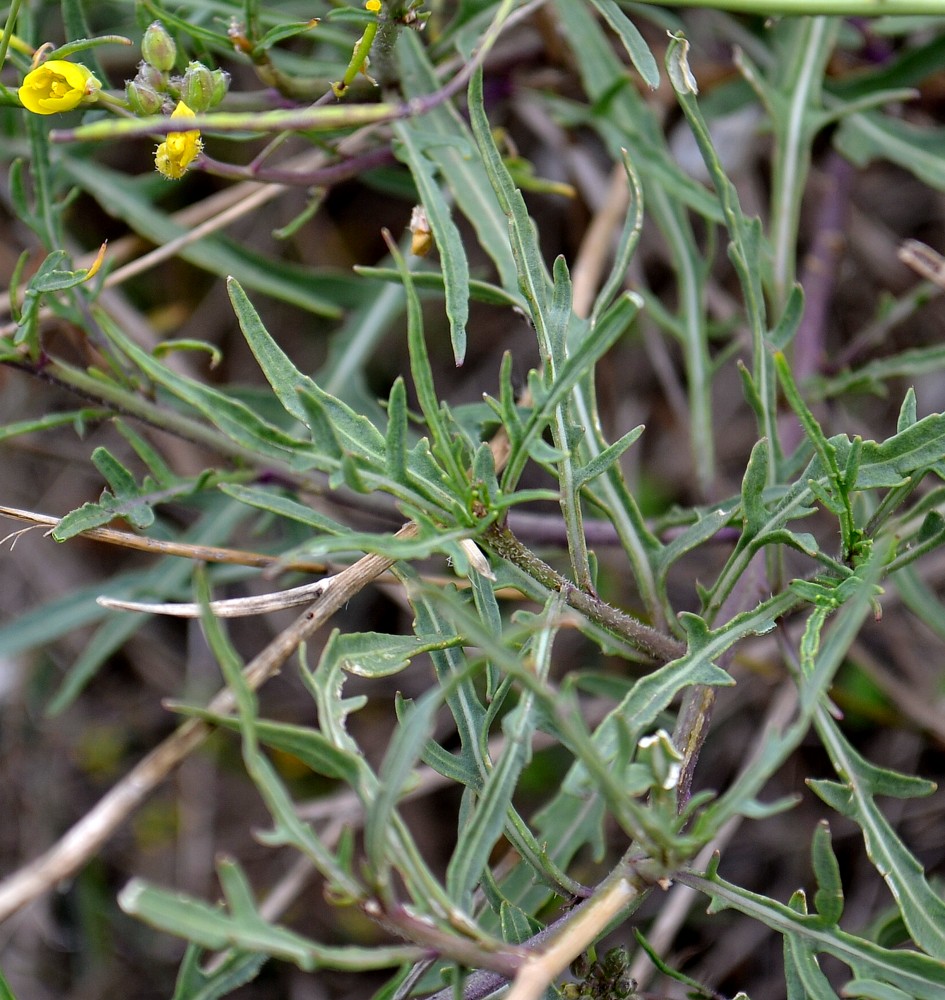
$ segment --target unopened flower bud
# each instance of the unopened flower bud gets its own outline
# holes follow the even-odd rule
[[[162,72],[168,72],[173,68],[176,58],[176,43],[160,21],[154,21],[145,31],[142,41],[141,49],[143,58],[147,64]]]
[[[214,92],[214,80],[211,71],[201,62],[193,61],[188,64],[180,85],[180,97],[183,102],[197,113],[205,111],[211,106]]]
[[[167,82],[167,74],[150,65],[146,61],[142,61],[138,64],[135,82],[139,83],[156,91],[161,92],[166,88]]]
[[[161,112],[163,104],[163,97],[153,87],[136,79],[126,83],[126,96],[132,111],[137,115],[146,116],[155,115]]]
[[[415,256],[426,257],[435,245],[434,239],[426,211],[422,205],[415,205],[412,211],[409,226],[412,237],[411,244],[411,253]]]
[[[213,86],[210,104],[211,109],[221,102],[228,92],[230,81],[230,74],[221,69],[216,69],[211,72],[213,82]]]

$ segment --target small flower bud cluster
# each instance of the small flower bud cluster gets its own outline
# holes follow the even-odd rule
[[[210,69],[199,61],[191,61],[180,76],[172,73],[177,61],[177,47],[171,35],[160,21],[155,21],[146,30],[141,44],[142,58],[136,77],[126,83],[126,96],[130,107],[137,115],[151,115],[170,111],[182,102],[195,113],[201,113],[211,109],[221,102],[228,91],[229,75],[221,69]]]
[[[136,77],[126,83],[126,95],[131,110],[138,115],[167,114],[184,122],[218,105],[227,93],[230,75],[219,69],[211,69],[198,60],[189,62],[181,75],[173,72],[178,63],[178,51],[173,38],[160,21],[155,21],[145,31],[141,46],[142,58]],[[155,168],[166,178],[179,180],[202,151],[202,140],[198,128],[169,132],[155,150]]]

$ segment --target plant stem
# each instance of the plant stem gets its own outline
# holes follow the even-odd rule
[[[4,362],[10,366],[67,389],[81,398],[105,405],[115,412],[134,417],[159,429],[195,443],[213,448],[221,454],[258,464],[259,456],[235,443],[216,430],[201,422],[147,400],[139,393],[123,388],[112,381],[93,376],[80,369],[59,360],[48,358],[41,363],[33,364],[26,361]]]
[[[305,171],[283,166],[262,166],[229,164],[203,155],[196,167],[206,173],[231,179],[306,187],[329,187],[360,175],[366,171],[390,164],[395,160],[390,147],[379,147],[363,154],[343,159],[337,162]]]
[[[548,988],[573,960],[603,935],[609,925],[657,881],[652,874],[642,872],[637,864],[631,861],[622,861],[600,886],[593,896],[574,912],[544,949],[533,953],[520,968],[505,1000],[539,1000]],[[652,862],[641,862],[652,867]]]
[[[686,649],[685,645],[605,602],[598,597],[579,589],[520,542],[505,525],[493,524],[486,531],[483,540],[496,554],[510,562],[550,590],[561,593],[569,607],[580,612],[594,622],[661,662],[668,662],[683,655]]]

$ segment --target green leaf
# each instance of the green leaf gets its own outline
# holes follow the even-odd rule
[[[868,763],[852,748],[828,713],[820,708],[815,716],[815,725],[842,783],[828,788],[821,783],[810,783],[818,794],[826,793],[829,802],[855,821],[862,830],[867,851],[872,862],[884,879],[897,902],[909,932],[916,944],[931,956],[945,961],[945,902],[926,880],[921,864],[906,847],[876,805],[875,795],[892,795],[903,797],[927,794],[935,788],[932,783],[877,767]]]
[[[257,312],[250,302],[239,282],[230,276],[227,280],[227,289],[231,303],[243,333],[265,376],[282,405],[291,416],[304,423],[306,418],[306,413],[299,399],[299,392],[302,387],[311,391],[314,386],[313,380],[300,372],[266,329]]]
[[[786,304],[776,325],[769,334],[767,339],[773,348],[778,351],[785,351],[793,341],[804,315],[805,300],[803,290],[800,285],[795,284],[790,290]]]
[[[94,449],[91,460],[111,488],[117,503],[115,510],[120,510],[123,516],[127,517],[136,528],[143,529],[148,527],[154,522],[154,516],[148,502],[139,502],[140,492],[130,471],[103,447]]]
[[[468,128],[452,103],[443,103],[429,110],[422,118],[424,135],[440,137],[441,142],[425,142],[424,154],[437,165],[441,176],[448,185],[456,203],[473,227],[482,247],[495,264],[503,287],[509,292],[517,288],[516,269],[509,245],[507,223],[499,206],[480,158],[467,155],[466,151],[475,147]],[[396,51],[399,62],[399,79],[407,99],[426,98],[440,87],[438,76],[417,34],[407,30],[401,33]]]
[[[356,676],[377,678],[389,676],[405,668],[414,656],[449,649],[460,644],[461,640],[458,636],[444,637],[439,634],[393,635],[384,633],[361,632],[339,635],[335,641],[334,654],[341,669]]]
[[[377,793],[366,812],[364,830],[366,856],[373,869],[374,877],[383,885],[389,880],[392,861],[390,847],[391,832],[395,827],[396,806],[433,730],[436,713],[443,699],[440,689],[433,689],[425,694],[407,710],[389,745],[380,769]]]
[[[737,189],[726,173],[713,142],[709,129],[695,96],[696,92],[687,61],[689,43],[680,33],[671,36],[665,59],[670,79],[678,81],[676,96],[699,150],[720,203],[729,240],[728,254],[739,280],[747,323],[751,336],[754,384],[760,403],[760,434],[766,438],[772,453],[772,470],[777,467],[780,457],[779,437],[775,421],[776,407],[774,377],[766,341],[768,330],[762,263],[767,259],[760,220],[747,218],[741,208]],[[703,373],[707,363],[705,337],[700,331],[694,331],[688,346],[694,357],[692,378],[697,384],[705,378]],[[703,393],[701,417],[692,425],[694,438],[699,432],[700,426],[711,420],[708,398]],[[711,436],[695,455],[707,448]]]
[[[333,453],[334,449],[329,440],[334,441],[343,454],[359,456],[366,460],[368,468],[383,470],[385,462],[384,450],[385,446],[384,437],[371,421],[314,384],[300,388],[299,394],[305,413],[305,419],[312,432],[313,442],[329,454]]]
[[[622,161],[627,177],[629,192],[627,214],[610,272],[595,300],[590,316],[590,323],[592,328],[611,305],[624,286],[627,273],[642,232],[644,217],[644,197],[640,178],[630,154],[624,149],[622,153]]]
[[[145,465],[158,486],[163,490],[172,490],[178,480],[170,467],[161,456],[156,448],[123,419],[115,418],[115,424],[116,428],[132,447],[137,455]]]
[[[222,861],[218,870],[228,889],[229,912],[179,893],[169,892],[150,885],[141,879],[133,879],[119,894],[119,903],[124,911],[167,933],[187,939],[214,950],[232,947],[245,951],[258,952],[288,961],[307,971],[325,967],[352,971],[390,967],[420,957],[421,952],[416,948],[391,946],[386,948],[332,947],[319,944],[289,930],[270,923],[259,914],[249,892],[248,883],[232,861]]]
[[[896,987],[873,980],[856,979],[847,983],[843,988],[844,997],[852,997],[865,998],[865,1000],[911,1000],[911,996]]]
[[[129,359],[149,378],[195,410],[239,445],[254,454],[278,454],[281,460],[297,468],[311,468],[312,458],[305,456],[311,447],[262,419],[247,406],[233,397],[193,379],[178,374],[154,359],[125,336],[103,313],[97,317],[102,329],[116,350]]]
[[[272,513],[304,525],[318,532],[333,534],[343,534],[350,530],[346,525],[329,518],[313,509],[308,505],[269,489],[223,483],[219,488],[221,492],[243,503],[258,509]]]
[[[481,69],[474,74],[470,83],[468,99],[472,126],[478,149],[503,213],[507,216],[512,252],[520,289],[525,297],[538,339],[543,359],[551,358],[552,351],[546,317],[551,289],[551,281],[541,258],[534,228],[521,193],[515,186],[495,144],[483,104]]]
[[[835,146],[857,166],[863,167],[876,159],[885,159],[901,167],[935,189],[945,190],[945,167],[941,155],[945,129],[915,125],[878,111],[845,116],[834,136]]]
[[[817,886],[814,901],[817,911],[827,924],[837,924],[842,916],[843,908],[843,892],[839,866],[831,844],[830,828],[826,821],[821,821],[815,829],[812,844],[812,860]]]
[[[397,482],[407,482],[407,444],[408,432],[407,425],[408,417],[407,410],[406,387],[402,377],[398,376],[391,388],[388,403],[388,426],[385,440],[386,462],[386,469],[389,476]]]
[[[438,681],[446,690],[446,703],[454,719],[460,740],[461,754],[468,768],[484,778],[491,765],[485,758],[481,737],[485,727],[485,709],[472,678],[466,676],[466,660],[459,646],[463,638],[437,609],[427,593],[412,585],[408,589],[408,597],[415,616],[415,628],[418,633],[439,636],[444,644],[442,649],[431,652],[431,658]],[[415,583],[417,579],[414,572],[399,569],[406,580]],[[457,677],[464,679],[457,683]]]
[[[863,441],[855,485],[860,490],[898,485],[905,477],[918,471],[935,468],[945,458],[945,415],[938,413],[929,415],[883,442]],[[836,449],[839,461],[845,461],[850,444],[845,435],[830,439]]]
[[[697,548],[717,535],[720,530],[728,524],[732,517],[733,510],[736,506],[735,502],[729,501],[717,509],[707,511],[699,510],[693,523],[683,529],[667,544],[661,549],[658,566],[661,578],[664,579],[669,570],[683,555]]]
[[[913,387],[909,387],[903,399],[897,421],[897,432],[901,432],[912,426],[918,421],[917,410],[917,398]]]
[[[218,1000],[254,979],[267,960],[267,956],[234,952],[229,954],[222,963],[215,966],[213,972],[205,974],[200,966],[203,950],[190,943],[180,967],[172,1000]]]
[[[361,761],[358,755],[341,750],[319,731],[310,727],[258,719],[255,723],[256,734],[260,742],[280,752],[294,756],[315,773],[356,786],[360,780],[360,769]],[[219,714],[200,707],[171,702],[170,707],[185,715],[198,718],[220,728],[227,729],[239,733],[241,724],[239,719]]]
[[[531,753],[530,741],[537,724],[536,711],[538,707],[532,692],[524,692],[516,707],[505,718],[503,726],[506,736],[506,746],[501,757],[487,775],[478,794],[475,806],[464,822],[462,834],[447,869],[447,892],[468,908],[472,902],[471,892],[480,879],[497,840],[505,828],[512,802],[522,771],[530,759]],[[533,661],[536,674],[541,678],[548,675],[553,640],[560,626],[561,595],[553,595],[546,605],[545,616],[547,623],[532,639],[529,649],[522,652]]]
[[[422,137],[422,132],[418,133],[417,119],[394,123],[394,132],[398,140],[394,152],[409,168],[417,186],[440,257],[451,340],[456,365],[460,367],[465,359],[469,293],[469,269],[465,251],[459,231],[451,216],[449,208],[436,180]],[[444,140],[434,137],[434,145]]]
[[[458,463],[453,444],[453,439],[444,410],[437,394],[424,335],[421,308],[411,277],[404,260],[396,246],[389,241],[389,249],[404,283],[407,302],[408,345],[410,357],[411,372],[418,400],[432,438],[432,451],[454,483],[461,484],[466,478],[464,468]]]
[[[69,261],[69,255],[63,251],[55,250],[46,257],[29,283],[28,290],[40,293],[46,293],[71,289],[82,283],[87,278],[87,269],[73,270],[68,270],[59,266]]]
[[[742,538],[739,543],[753,539],[762,533],[768,521],[768,509],[763,495],[769,478],[769,450],[767,440],[762,438],[752,448],[741,485],[741,506],[743,518]]]
[[[0,442],[9,440],[22,435],[53,429],[73,424],[78,434],[82,432],[87,423],[94,423],[106,418],[110,414],[104,410],[92,408],[82,408],[73,410],[46,414],[40,417],[9,423],[0,428]]]
[[[829,981],[821,970],[817,960],[815,951],[797,936],[786,937],[784,945],[785,975],[788,984],[794,984],[794,990],[789,989],[788,1000],[836,1000],[837,995]]]
[[[277,43],[297,36],[315,28],[318,23],[317,17],[306,21],[282,23],[267,30],[255,43],[253,47],[253,56],[265,51]]]
[[[513,944],[523,944],[543,929],[541,923],[517,906],[504,899],[500,905],[500,924],[503,940]]]
[[[658,88],[660,80],[658,65],[641,34],[614,0],[592,0],[593,4],[619,37],[633,64],[643,79],[651,89]]]
[[[939,1000],[945,987],[945,963],[915,951],[885,949],[868,940],[845,932],[835,927],[825,927],[819,917],[798,913],[790,907],[726,882],[715,873],[702,876],[687,872],[677,875],[677,880],[708,895],[712,900],[711,912],[732,907],[782,934],[786,939],[796,937],[816,951],[832,955],[855,970],[858,979],[873,979],[900,989],[913,1000]]]
[[[569,393],[577,386],[584,376],[626,330],[640,308],[640,299],[632,293],[624,293],[607,312],[597,325],[583,338],[558,371],[550,389],[532,409],[518,442],[518,447],[510,458],[506,472],[502,480],[503,490],[508,492],[514,484],[524,460],[521,456],[529,448],[541,432],[554,417],[555,409],[564,403]]]

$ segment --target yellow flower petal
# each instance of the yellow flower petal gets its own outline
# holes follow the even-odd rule
[[[180,179],[202,150],[202,142],[199,129],[180,132],[171,132],[157,148],[155,154],[155,167],[164,176],[170,179]],[[196,113],[180,100],[170,118],[194,118]]]
[[[97,274],[104,261],[107,245],[107,240],[101,244],[97,255],[91,266],[88,269],[82,281],[88,281]]]
[[[41,64],[27,74],[18,90],[18,95],[23,106],[32,113],[46,115],[71,110],[100,88],[101,84],[85,66],[63,60],[50,60]]]

